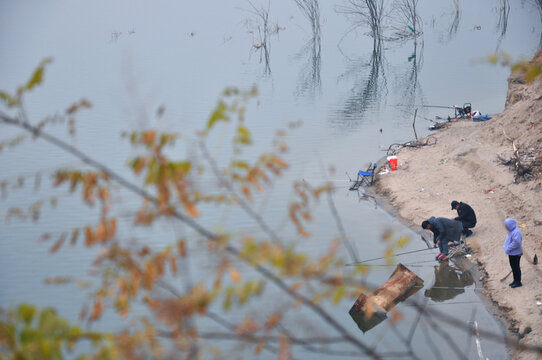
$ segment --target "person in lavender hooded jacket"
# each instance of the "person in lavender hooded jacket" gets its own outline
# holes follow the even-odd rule
[[[503,247],[505,252],[508,256],[513,275],[513,282],[508,285],[513,288],[522,287],[521,278],[520,259],[523,253],[522,248],[522,234],[517,225],[516,220],[509,218],[504,221],[504,223],[508,231]]]

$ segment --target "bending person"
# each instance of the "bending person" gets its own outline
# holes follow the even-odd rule
[[[422,228],[430,230],[433,232],[434,247],[439,247],[440,253],[437,255],[436,260],[443,261],[448,260],[448,243],[450,242],[459,243],[462,230],[462,226],[461,222],[442,217],[435,217],[433,216],[422,222]]]

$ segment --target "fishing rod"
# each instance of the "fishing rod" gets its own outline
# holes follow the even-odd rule
[[[438,108],[442,108],[453,109],[457,107],[458,106],[445,106],[429,105],[418,105],[424,107]]]
[[[346,264],[344,265],[347,266],[351,266],[353,265],[365,263],[371,261],[383,259],[387,257],[388,256],[382,256],[384,257],[380,257],[371,259],[363,260],[363,261]],[[393,257],[407,254],[414,253],[422,251],[431,250],[434,248],[426,248],[424,249],[415,250],[401,253],[399,253],[395,254],[390,257]]]
[[[440,108],[446,108],[453,109],[457,107],[459,106],[450,106],[432,105],[426,105],[422,104],[418,105],[413,105],[399,104],[396,106],[414,106],[423,107]]]

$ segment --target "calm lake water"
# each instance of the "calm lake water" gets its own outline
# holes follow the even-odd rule
[[[189,139],[204,126],[222,90],[232,85],[246,90],[256,84],[260,95],[248,106],[246,123],[255,139],[253,155],[269,149],[274,132],[300,120],[304,125],[288,133],[290,169],[265,197],[256,198],[255,209],[281,237],[292,237],[285,210],[294,193],[291,184],[302,179],[315,186],[329,179],[337,186],[332,200],[360,260],[379,257],[386,246],[379,241],[383,232],[390,228],[413,237],[405,252],[425,248],[419,237],[371,201],[360,201],[357,193],[348,191],[348,177],[383,157],[389,144],[413,140],[412,117],[417,108],[417,136],[425,136],[434,117],[452,114],[451,110],[421,105],[448,106],[469,102],[485,115],[503,111],[509,69],[490,65],[483,58],[500,50],[516,58],[530,58],[541,45],[541,7],[534,1],[419,1],[423,34],[415,40],[387,40],[375,49],[367,27],[354,29],[348,17],[336,10],[347,3],[336,0],[321,3],[321,47],[314,47],[309,23],[292,1],[270,1],[269,24],[276,32],[269,36],[269,58],[266,62],[258,45],[257,19],[247,1],[55,1],[0,1],[0,90],[12,91],[25,81],[44,57],[55,59],[47,68],[44,83],[25,98],[28,117],[35,122],[62,111],[74,102],[86,97],[94,106],[78,115],[77,135],[69,142],[122,174],[130,177],[125,160],[134,154],[126,140],[121,140],[121,131],[153,128],[185,135]],[[29,141],[16,148],[0,152],[0,181],[6,184],[0,203],[0,273],[0,306],[5,308],[23,301],[58,308],[61,314],[75,321],[88,292],[75,285],[46,285],[43,280],[49,276],[85,277],[97,252],[69,246],[50,256],[50,244],[36,241],[42,233],[49,232],[57,237],[63,232],[96,221],[100,209],[81,207],[79,197],[70,196],[65,188],[52,188],[47,180],[54,168],[83,166],[78,160],[41,141]],[[413,297],[467,322],[476,320],[481,328],[503,331],[476,294],[476,285],[452,263],[447,268],[434,265],[434,249],[397,258],[425,281],[425,286]],[[378,350],[390,354],[406,350],[400,334],[408,334],[417,313],[405,303],[397,306],[407,317],[395,328],[387,321],[363,335],[347,313],[353,301],[346,300],[328,310],[353,333]],[[140,240],[158,249],[191,232],[179,224],[161,222],[149,229],[133,228],[131,217],[140,200],[118,190],[114,214],[120,217],[119,237]],[[338,231],[326,201],[313,208],[319,219],[308,228],[315,236],[298,247],[310,254],[322,254]],[[239,233],[255,232],[256,226],[244,213],[205,208],[199,221],[212,230],[231,229]],[[412,347],[427,346],[428,337],[444,357],[451,353],[444,338],[419,330],[413,334]],[[7,217],[9,209],[15,206],[25,209],[42,199],[44,207],[38,222]],[[190,269],[201,274],[212,270],[214,259],[195,243]],[[474,358],[477,348],[471,336],[451,328],[446,331]],[[508,358],[502,345],[482,338],[483,354],[492,359]],[[221,161],[229,140],[220,131],[210,139],[210,151]],[[368,276],[368,281],[378,285],[390,277],[393,267],[379,266]],[[252,304],[254,313],[288,303],[271,297]],[[310,325],[303,322],[314,315],[301,312],[284,321],[297,325],[301,335]],[[123,322],[109,314],[96,325],[102,329],[119,329]],[[297,358],[326,359],[332,356],[299,348],[295,353]],[[20,134],[18,130],[0,124],[0,142]],[[408,35],[408,27],[388,19],[385,35],[391,37],[391,26]],[[58,125],[49,129],[52,134],[67,137],[66,126]],[[441,216],[451,216],[448,205],[451,199],[435,199],[443,203]],[[223,316],[240,323],[242,316],[230,311]],[[416,352],[420,358],[435,358],[434,352]],[[155,115],[160,107],[165,110],[160,118]],[[52,197],[59,199],[55,207],[49,202]],[[181,146],[175,155],[185,156]],[[349,351],[348,346],[340,343],[341,350]],[[258,8],[268,2],[253,2]],[[213,330],[215,324],[202,324]]]

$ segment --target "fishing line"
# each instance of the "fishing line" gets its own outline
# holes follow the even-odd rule
[[[445,301],[443,302],[438,302],[428,303],[423,306],[427,306],[446,305],[466,304],[481,304],[481,302],[475,301],[466,301],[460,302],[462,301],[454,302],[449,302]],[[403,306],[410,307],[419,307],[419,305],[415,304],[406,304]]]
[[[426,288],[429,289],[444,289],[463,290],[484,290],[484,288],[477,287],[473,288],[465,287],[456,287],[448,286],[450,287],[444,286],[436,286],[438,287],[433,286],[431,287]],[[413,288],[424,288],[424,286],[413,286]]]
[[[303,178],[302,181],[323,182],[349,182],[353,180],[339,179],[307,179]]]
[[[423,249],[416,250],[400,253],[398,253],[391,256],[389,257],[394,257],[407,254],[414,253],[422,251],[431,250],[433,250],[433,248],[425,248]],[[387,256],[382,256],[384,257],[380,257],[371,259],[363,260],[363,261],[346,264],[344,265],[347,266],[351,266],[353,265],[365,263],[371,261],[387,258]]]

